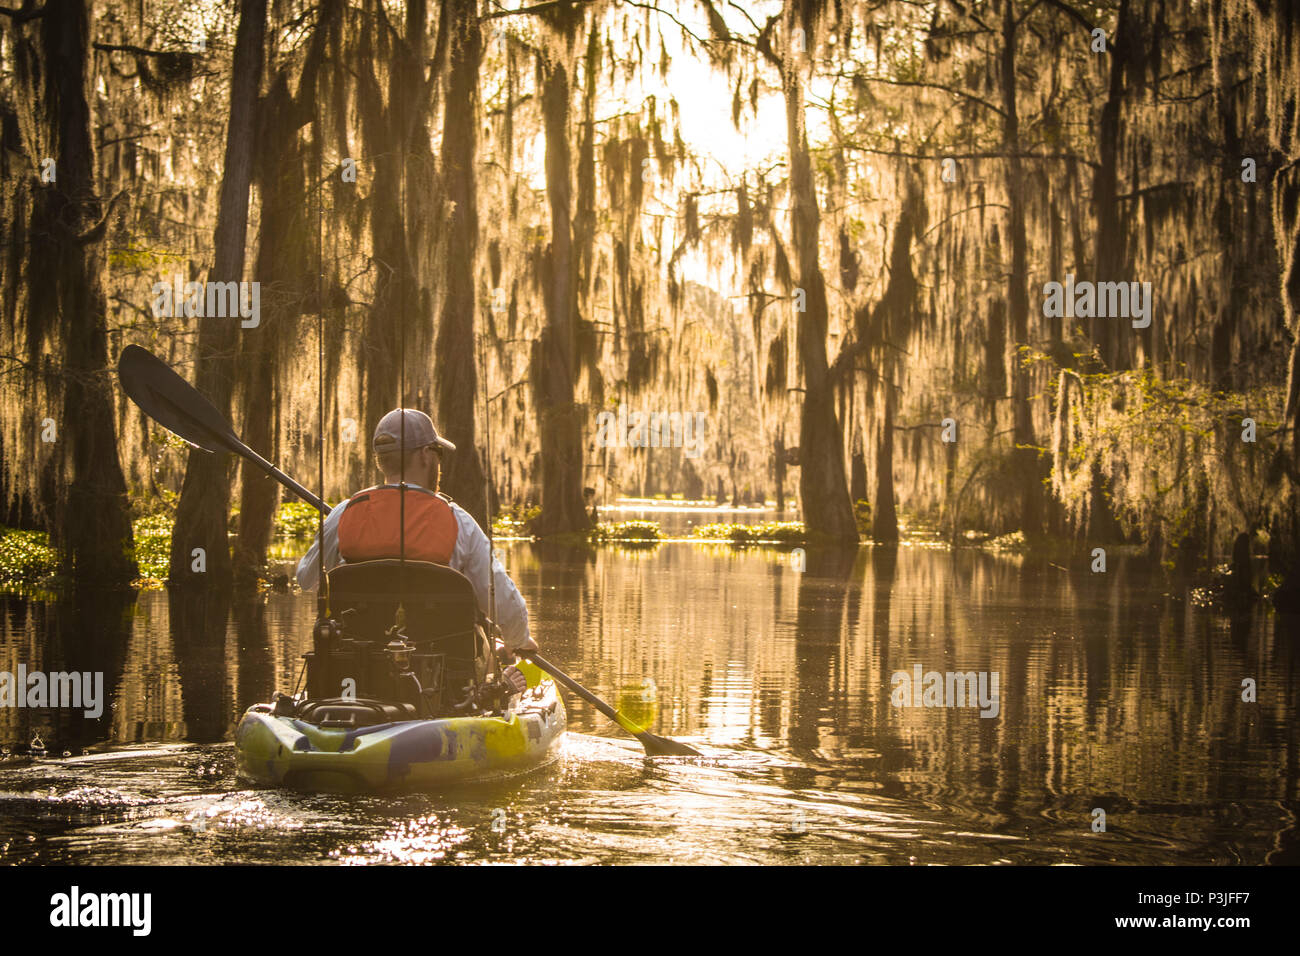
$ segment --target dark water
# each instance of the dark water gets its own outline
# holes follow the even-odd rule
[[[315,610],[310,595],[273,593],[251,602],[198,604],[155,591],[131,600],[82,599],[57,603],[4,598],[0,669],[102,670],[111,707],[98,721],[75,712],[0,708],[0,862],[129,863],[527,861],[531,862],[1216,863],[1297,862],[1297,699],[1300,628],[1263,608],[1234,621],[1187,600],[1184,591],[1152,578],[1144,561],[1113,557],[1105,575],[970,550],[864,548],[847,556],[810,550],[802,574],[784,552],[669,542],[651,550],[575,551],[518,542],[503,544],[543,649],[601,695],[632,708],[657,708],[657,731],[693,742],[710,755],[703,761],[651,762],[588,706],[571,701],[571,728],[562,761],[520,779],[426,795],[347,798],[250,789],[234,778],[231,730],[243,708],[295,683]],[[894,707],[891,674],[922,670],[999,673],[999,715],[987,718],[971,707]],[[1095,808],[1106,811],[1106,832],[1092,831]],[[1247,677],[1258,687],[1255,703],[1241,700]],[[38,732],[47,755],[26,753]]]

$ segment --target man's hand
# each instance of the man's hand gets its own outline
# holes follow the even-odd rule
[[[528,682],[526,677],[519,669],[512,665],[503,668],[502,675],[505,681],[512,689],[515,694],[522,694],[528,689]]]
[[[535,641],[530,636],[522,643],[514,646],[509,649],[515,653],[522,655],[523,652],[530,651],[537,651],[539,648]]]

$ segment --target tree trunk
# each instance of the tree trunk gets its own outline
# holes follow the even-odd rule
[[[304,303],[304,281],[308,272],[307,245],[317,232],[305,213],[314,207],[305,194],[299,157],[297,125],[292,122],[291,101],[285,79],[278,77],[263,103],[256,174],[261,198],[260,233],[255,271],[266,293],[261,324],[242,335],[240,371],[244,423],[241,437],[250,447],[270,460],[275,461],[275,404],[278,399],[280,339],[287,323],[301,314]],[[249,462],[240,462],[238,535],[235,546],[235,581],[251,581],[265,564],[279,492],[279,484]]]
[[[241,461],[239,467],[239,512],[234,553],[233,577],[238,584],[257,580],[259,570],[264,568],[279,497],[279,484],[247,461]],[[279,368],[273,343],[265,343],[251,351],[241,350],[241,368],[246,378],[242,386],[246,426],[241,437],[253,449],[271,461],[276,461],[275,434],[275,404],[278,400]],[[263,325],[286,319],[282,309],[271,306],[264,311]],[[270,272],[262,272],[259,267],[258,275],[269,283]],[[259,253],[259,266],[264,257]]]
[[[1300,108],[1300,11],[1292,4],[1262,5],[1236,0],[1235,13],[1252,18],[1258,54],[1265,64],[1267,112],[1270,142],[1281,166],[1272,185],[1273,224],[1281,282],[1281,299],[1291,341],[1283,414],[1284,444],[1278,456],[1291,483],[1285,491],[1290,501],[1290,514],[1278,519],[1279,537],[1286,539],[1273,550],[1286,577],[1273,598],[1278,607],[1300,608],[1300,515],[1295,508],[1300,489],[1300,343],[1300,166],[1300,136],[1294,119]]]
[[[868,498],[867,481],[867,470],[865,452],[860,435],[855,438],[850,467],[850,496],[856,507],[857,502]]]
[[[388,149],[388,153],[373,156],[374,181],[390,184],[382,189],[376,189],[371,201],[371,236],[376,275],[374,297],[365,317],[360,346],[360,361],[364,376],[362,437],[369,443],[371,432],[385,413],[399,404],[405,405],[405,396],[399,396],[399,356],[401,327],[404,323],[403,309],[406,297],[403,289],[409,270],[406,260],[400,200],[396,185],[401,181],[402,165],[395,146],[386,137],[378,138],[368,130],[365,139],[368,152],[380,148]]]
[[[425,358],[413,355],[413,318],[419,321],[415,276],[408,243],[406,174],[411,147],[417,135],[427,135],[425,120],[427,101],[417,95],[424,81],[427,5],[421,0],[412,0],[407,7],[405,41],[397,45],[390,61],[387,103],[381,93],[375,66],[369,66],[358,78],[358,103],[365,147],[373,162],[374,189],[370,195],[372,256],[376,277],[375,294],[364,323],[361,345],[361,365],[364,370],[363,431],[368,448],[370,432],[386,412],[397,406],[414,407],[413,367]],[[378,57],[373,32],[383,19],[374,12],[365,20],[360,43],[362,60],[373,61]]]
[[[289,324],[309,310],[309,301],[322,310],[311,275],[321,192],[308,198],[305,181],[320,168],[321,128],[316,128],[315,161],[309,174],[304,167],[299,131],[315,117],[318,76],[329,31],[336,28],[342,5],[334,2],[323,5],[322,18],[316,25],[295,95],[290,93],[287,72],[279,72],[260,103],[257,124],[257,152],[254,173],[261,202],[259,242],[255,273],[264,288],[262,323],[240,337],[240,385],[244,415],[242,438],[250,447],[273,462],[278,457],[276,445],[282,363]],[[241,460],[238,529],[234,558],[235,582],[252,582],[265,565],[280,491],[280,485],[249,462]],[[316,441],[323,442],[332,429],[318,422]],[[320,268],[324,268],[323,256],[317,251]]]
[[[899,538],[892,467],[893,458],[895,419],[895,389],[887,383],[884,387],[885,409],[877,450],[876,467],[876,499],[872,511],[872,536],[875,541],[886,543],[896,543]]]
[[[803,90],[798,56],[791,50],[790,40],[797,16],[793,4],[787,8],[786,51],[783,72],[789,154],[792,233],[799,287],[804,293],[805,311],[799,315],[797,337],[804,374],[805,391],[801,414],[800,455],[800,498],[806,530],[837,540],[856,543],[858,535],[844,467],[842,427],[835,413],[834,395],[827,357],[828,308],[825,285],[819,262],[819,214],[804,122]]]
[[[595,105],[599,91],[600,41],[601,23],[597,17],[589,33],[587,49],[584,58],[584,86],[582,132],[578,151],[576,208],[574,220],[574,234],[577,260],[576,267],[579,301],[584,303],[590,295],[593,270],[593,256],[596,228]]]
[[[1267,72],[1272,78],[1268,99],[1271,142],[1282,163],[1272,190],[1274,226],[1282,285],[1281,298],[1292,342],[1285,393],[1284,427],[1289,436],[1289,455],[1292,468],[1300,468],[1300,169],[1296,164],[1300,149],[1300,137],[1293,119],[1300,108],[1300,12],[1291,5],[1278,3],[1266,11],[1261,7],[1250,11],[1251,3],[1238,0],[1235,5],[1243,15],[1253,17],[1258,46],[1264,51],[1271,69]]]
[[[1095,174],[1093,199],[1096,222],[1094,257],[1094,281],[1121,281],[1125,255],[1124,235],[1121,227],[1117,195],[1120,127],[1124,94],[1124,52],[1127,48],[1128,0],[1121,0],[1118,12],[1116,29],[1109,43],[1110,71],[1108,95],[1101,114],[1099,134],[1099,163]],[[1090,335],[1104,362],[1112,370],[1131,364],[1121,361],[1118,352],[1118,337],[1114,317],[1094,317],[1091,321]],[[1065,277],[1053,277],[1062,282]]]
[[[249,200],[254,155],[257,101],[262,72],[267,0],[241,0],[233,63],[229,122],[214,248],[214,261],[208,275],[208,282],[238,282],[243,279]],[[189,456],[171,542],[169,580],[171,584],[207,583],[219,586],[230,583],[231,569],[227,529],[230,492],[229,457],[192,450]],[[199,322],[198,356],[195,385],[225,417],[229,417],[234,383],[234,360],[240,327],[238,318],[205,316]],[[195,571],[194,550],[199,547],[205,552],[205,571]]]
[[[445,256],[445,294],[439,320],[435,353],[439,364],[436,387],[439,423],[458,450],[444,458],[443,487],[484,527],[489,519],[484,474],[477,443],[475,410],[480,404],[475,325],[477,305],[475,292],[478,226],[476,178],[477,127],[479,112],[478,77],[481,58],[481,34],[474,0],[448,0],[446,26],[450,31],[450,68],[442,144],[442,172],[451,209],[449,221],[449,247],[455,254]]]
[[[572,241],[570,148],[568,139],[569,83],[565,65],[553,62],[547,65],[542,94],[546,146],[545,165],[552,230],[544,268],[546,327],[534,347],[532,378],[535,386],[541,450],[542,494],[541,512],[533,524],[533,532],[540,535],[588,530],[591,524],[582,502],[583,450],[579,410],[574,401],[577,264]]]
[[[61,450],[68,483],[64,500],[56,505],[53,539],[61,551],[64,570],[78,582],[121,586],[136,576],[125,482],[118,454],[112,389],[108,371],[106,302],[101,282],[102,261],[98,242],[78,238],[102,219],[103,211],[96,195],[94,152],[88,102],[91,6],[86,0],[48,0],[39,26],[45,70],[43,100],[56,161],[56,179],[52,189],[39,191],[33,215],[40,221],[33,230],[32,262],[53,277],[53,298],[41,294],[42,308],[54,307],[58,317],[32,323],[62,330],[64,357],[63,405],[59,433],[67,442]]]
[[[1011,259],[1007,282],[1008,315],[1013,339],[1012,370],[1013,459],[1021,504],[1020,524],[1028,536],[1042,534],[1043,470],[1036,451],[1030,402],[1031,387],[1030,373],[1021,360],[1020,348],[1028,344],[1027,250],[1024,192],[1024,175],[1020,156],[1016,69],[1017,25],[1014,3],[1007,1],[1003,6],[1001,65],[1002,69],[1003,145],[1006,156],[1006,184],[1008,199],[1008,231],[1011,248]]]

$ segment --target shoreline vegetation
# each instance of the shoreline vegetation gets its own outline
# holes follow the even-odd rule
[[[608,547],[631,550],[651,550],[664,543],[691,543],[740,549],[766,549],[842,547],[841,543],[823,540],[799,521],[708,522],[674,535],[664,531],[659,521],[636,519],[619,521],[597,521],[587,533],[546,536],[545,541],[576,547]],[[968,529],[953,540],[940,527],[900,517],[901,536],[899,542],[874,542],[870,533],[870,510],[865,501],[859,501],[860,533],[858,547],[936,547],[953,550],[969,549],[1017,560],[1033,556],[1064,572],[1089,572],[1088,562],[1080,564],[1078,543],[1062,536],[1029,540],[1023,532],[995,533]],[[54,596],[66,585],[59,575],[60,556],[45,532],[0,526],[0,592]],[[1268,599],[1281,583],[1280,574],[1252,574],[1249,556],[1241,573],[1226,563],[1189,573],[1168,560],[1160,563],[1167,573],[1180,573],[1189,585],[1189,598],[1202,607],[1222,603],[1237,608],[1250,599]],[[274,572],[274,565],[293,560],[308,548],[319,523],[316,509],[302,502],[284,502],[276,512],[270,564],[257,578],[259,587],[287,587],[292,576]],[[174,516],[156,512],[133,519],[134,557],[140,572],[132,587],[143,589],[165,588]],[[520,506],[501,512],[493,522],[494,539],[542,541],[529,530],[540,509],[534,506]],[[1106,549],[1111,557],[1143,555],[1149,548],[1140,542],[1113,544]],[[646,501],[680,512],[693,511],[679,495]],[[775,509],[758,507],[737,509],[698,508],[703,512],[728,510],[752,514]],[[238,510],[231,515],[231,534],[237,528]],[[1266,547],[1267,542],[1252,542],[1252,551]]]

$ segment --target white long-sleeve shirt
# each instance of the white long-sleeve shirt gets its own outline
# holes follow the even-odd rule
[[[490,616],[489,565],[495,577],[496,622],[501,629],[503,641],[508,648],[516,648],[527,642],[530,636],[527,608],[521,595],[501,564],[490,553],[490,544],[486,535],[473,518],[454,501],[449,504],[457,523],[456,541],[448,565],[467,577],[472,585],[481,610]],[[325,567],[330,570],[342,563],[339,555],[337,530],[340,518],[348,504],[346,500],[333,508],[323,523]],[[296,574],[299,585],[306,590],[314,590],[319,584],[320,543],[319,536],[299,563]],[[408,482],[408,487],[419,487]]]

